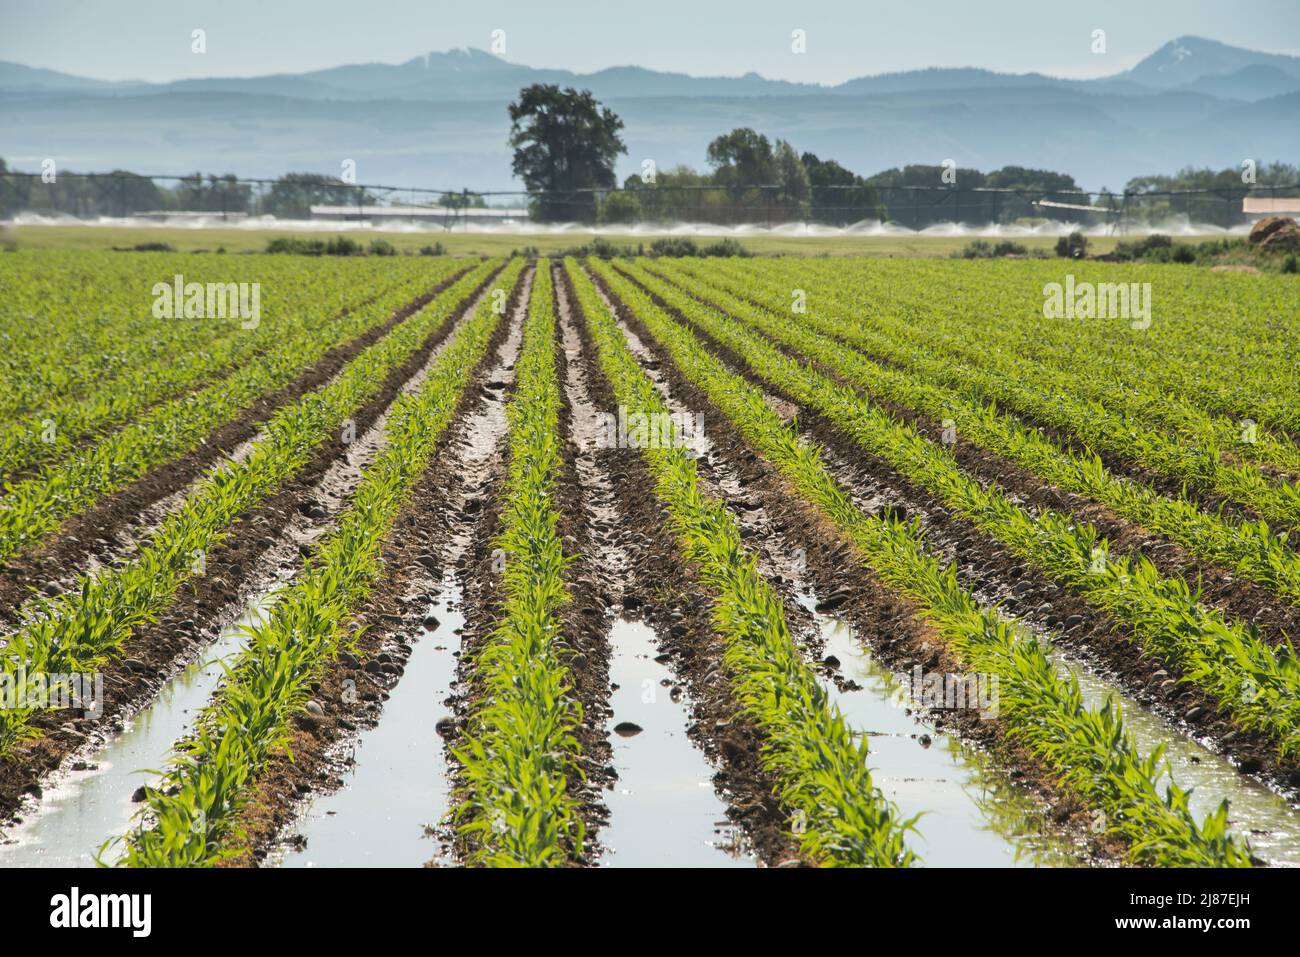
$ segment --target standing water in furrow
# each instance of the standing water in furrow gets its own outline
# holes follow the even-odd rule
[[[421,574],[406,585],[403,606],[416,608],[418,595],[436,593],[437,599],[415,619],[423,622],[398,682],[393,686],[375,726],[361,732],[338,762],[347,765],[340,790],[316,797],[302,813],[282,852],[273,855],[273,863],[286,867],[422,866],[433,857],[441,864],[444,858],[423,837],[434,833],[450,808],[450,782],[446,770],[448,755],[442,734],[452,715],[447,703],[455,679],[462,632],[466,622],[462,605],[462,583],[452,574],[439,581]],[[420,523],[435,520],[425,511],[439,508],[446,531],[434,546],[440,568],[458,568],[470,545],[478,512],[465,507],[485,495],[498,462],[498,449],[507,427],[503,401],[498,397],[477,400],[454,428],[455,436],[431,468],[448,477],[444,509],[436,501],[420,502]],[[484,378],[494,382],[510,382],[520,346],[521,328],[517,312]]]
[[[684,685],[677,680],[660,650],[654,631],[646,622],[622,616],[615,618],[605,635],[610,647],[611,716],[606,723],[617,778],[603,796],[609,818],[597,835],[602,852],[597,863],[609,867],[683,866],[702,867],[754,866],[753,857],[739,850],[739,835],[726,816],[726,805],[713,787],[714,768],[687,735],[692,716]],[[595,533],[595,562],[609,577],[611,605],[621,605],[634,562],[616,532],[622,518],[610,474],[616,452],[606,448],[607,418],[593,401],[583,350],[563,284],[557,284],[557,302],[565,361],[564,391],[569,404],[575,467],[588,520]]]
[[[1191,791],[1190,806],[1194,813],[1205,815],[1226,799],[1229,803],[1229,828],[1249,841],[1254,854],[1272,866],[1300,867],[1300,812],[1279,795],[1248,775],[1243,775],[1232,763],[1160,717],[1079,662],[1070,659],[1058,649],[1049,656],[1062,673],[1070,673],[1077,679],[1085,700],[1091,707],[1101,706],[1109,695],[1118,700],[1123,710],[1125,721],[1141,748],[1150,750],[1162,744],[1169,771],[1180,786]],[[1161,780],[1161,787],[1169,782],[1168,770]]]
[[[420,867],[430,858],[430,845],[421,839],[448,809],[448,784],[439,725],[450,713],[445,703],[456,668],[454,652],[463,624],[459,587],[449,580],[427,614],[438,621],[435,627],[422,629],[401,678],[386,702],[378,726],[362,734],[352,747],[342,789],[314,800],[297,824],[295,836],[275,863],[284,867]]]
[[[691,713],[685,693],[660,658],[653,631],[641,622],[620,617],[609,634],[614,653],[609,678],[616,689],[612,697],[613,717],[608,724],[614,740],[614,763],[619,779],[604,798],[611,817],[599,836],[605,851],[600,860],[601,866],[636,867],[694,867],[755,866],[753,858],[741,850],[739,830],[726,818],[726,807],[712,785],[713,768],[686,735]]]
[[[168,680],[146,705],[124,722],[123,728],[72,761],[20,828],[10,828],[7,844],[0,846],[0,864],[33,862],[48,866],[90,864],[102,844],[122,831],[137,808],[132,799],[140,786],[155,784],[160,761],[169,745],[192,731],[193,720],[222,680],[225,665],[245,644],[248,626],[263,624],[277,593],[297,571],[299,550],[325,533],[357,484],[362,470],[384,445],[385,413],[354,443],[345,457],[333,464],[313,487],[312,501],[322,509],[315,519],[296,512],[258,563],[251,580],[265,583],[251,600],[235,603],[223,616],[232,621],[196,659]],[[427,365],[402,388],[409,393],[423,380]],[[227,458],[242,462],[250,442]],[[104,858],[114,860],[120,852],[110,849]]]
[[[857,680],[859,688],[842,690],[828,677],[822,682],[833,704],[839,707],[853,730],[870,738],[870,762],[874,779],[888,798],[896,802],[906,817],[924,812],[910,841],[923,863],[938,866],[973,863],[983,866],[1041,866],[1079,863],[1082,857],[1065,838],[1045,827],[1044,816],[1006,777],[982,765],[977,754],[908,714],[898,704],[898,691],[888,672],[874,663],[845,626],[836,619],[814,612],[815,600],[800,594],[800,603],[812,614],[830,653],[840,659],[848,676]],[[708,468],[702,472],[726,501],[744,496],[744,487],[721,462],[706,454]],[[632,350],[646,363],[654,363],[653,355],[630,327],[619,325]],[[648,368],[674,413],[687,414],[687,409],[672,395],[660,370]],[[696,440],[705,454],[712,445],[701,435]],[[934,747],[922,747],[921,740],[933,741]]]
[[[6,830],[0,849],[0,867],[64,867],[93,866],[100,847],[123,831],[138,808],[133,798],[139,787],[156,784],[159,755],[166,754],[171,744],[191,731],[193,720],[223,677],[224,663],[238,652],[246,637],[245,628],[263,619],[274,598],[273,591],[254,598],[238,621],[225,628],[201,656],[165,684],[147,708],[125,720],[123,730],[77,760],[43,792],[41,803],[19,824]],[[111,860],[117,855],[111,848],[105,858]]]
[[[840,680],[824,677],[823,686],[854,732],[869,736],[873,774],[880,788],[907,814],[922,814],[911,841],[924,865],[996,867],[1064,866],[1085,863],[1088,857],[1048,825],[1046,811],[1013,784],[1009,775],[993,766],[983,755],[926,721],[908,683],[875,660],[859,641],[850,625],[831,615],[816,611],[816,597],[803,593],[799,602],[813,617],[824,644],[823,657]],[[996,689],[985,683],[965,705],[996,712]]]

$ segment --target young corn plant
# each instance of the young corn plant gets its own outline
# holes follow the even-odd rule
[[[271,351],[222,380],[156,406],[119,431],[29,478],[8,485],[0,503],[0,561],[32,548],[71,517],[82,512],[107,495],[123,488],[155,468],[197,447],[211,432],[237,417],[260,398],[286,385],[329,351],[377,325],[413,298],[413,289],[401,287],[366,307],[330,323],[304,323],[288,334]]]
[[[985,263],[974,269],[953,263],[835,261],[791,260],[764,261],[761,269],[732,260],[711,260],[708,271],[741,295],[785,312],[793,285],[805,290],[807,313],[832,316],[918,356],[943,356],[952,373],[1009,373],[1020,383],[1048,384],[1060,395],[1111,410],[1145,432],[1166,432],[1161,441],[1174,440],[1188,452],[1216,446],[1225,462],[1243,459],[1292,476],[1300,473],[1300,448],[1292,437],[1300,432],[1300,383],[1290,349],[1259,347],[1289,333],[1284,317],[1293,295],[1284,282],[1222,283],[1205,275],[1183,276],[1162,288],[1158,335],[1119,333],[1112,324],[1046,319],[1032,307],[1044,280],[1061,278],[1050,264]],[[1222,307],[1212,336],[1205,335],[1204,308],[1211,298]],[[1243,417],[1257,424],[1244,442]],[[1100,281],[1107,266],[1085,266]],[[1150,278],[1161,274],[1161,267],[1146,267]]]
[[[648,276],[647,288],[721,343],[735,350],[760,379],[816,410],[867,451],[882,458],[906,478],[940,498],[953,511],[1129,628],[1134,641],[1179,669],[1184,679],[1210,695],[1239,726],[1269,734],[1283,758],[1300,753],[1300,665],[1285,646],[1278,652],[1262,639],[1254,625],[1227,621],[1219,609],[1205,608],[1182,580],[1164,578],[1147,559],[1110,559],[1098,573],[1096,549],[1105,551],[1093,526],[1075,524],[1073,517],[1046,509],[1033,514],[1011,501],[996,484],[984,485],[961,470],[951,450],[932,442],[847,386],[786,355],[766,338]],[[602,265],[602,275],[631,299],[643,304],[638,310],[657,314],[659,307],[616,269]]]
[[[899,363],[905,371],[960,390],[984,403],[1006,407],[1085,443],[1090,447],[1184,484],[1189,490],[1221,496],[1241,504],[1282,527],[1300,527],[1300,486],[1292,479],[1271,476],[1242,458],[1255,459],[1293,473],[1300,455],[1294,443],[1261,429],[1249,443],[1241,440],[1242,417],[1295,421],[1294,387],[1288,412],[1268,413],[1279,405],[1264,398],[1245,400],[1239,393],[1244,388],[1297,381],[1293,367],[1271,374],[1243,372],[1224,383],[1237,392],[1232,399],[1234,415],[1207,431],[1198,428],[1193,435],[1170,435],[1144,421],[1144,408],[1131,398],[1130,389],[1116,388],[1111,368],[1091,372],[1102,384],[1089,389],[1070,369],[1092,350],[1079,342],[1080,324],[1070,323],[1067,369],[1032,361],[1021,354],[1032,344],[1005,340],[1007,333],[991,325],[972,335],[970,316],[935,315],[930,309],[917,308],[907,317],[874,312],[870,329],[851,319],[876,353]],[[1216,330],[1212,368],[1221,369],[1234,349]],[[1176,364],[1147,357],[1140,369],[1141,381]],[[779,286],[766,301],[787,310],[789,290]],[[983,288],[960,299],[959,306],[978,300],[988,309]],[[1239,354],[1257,358],[1264,354],[1254,343],[1242,343]],[[816,295],[837,304],[844,300],[835,290],[822,287]],[[1121,336],[1095,344],[1113,349],[1120,343],[1132,347],[1132,341]],[[1161,345],[1173,351],[1181,342],[1167,333],[1160,336]],[[1217,383],[1198,382],[1197,398],[1202,401]],[[1052,331],[1042,322],[1035,324],[1035,342]],[[1185,337],[1183,345],[1204,337]],[[1184,417],[1196,417],[1194,405]],[[1153,402],[1167,405],[1167,399],[1157,397]]]
[[[501,616],[473,667],[478,696],[463,743],[455,749],[465,781],[453,818],[469,849],[468,863],[484,866],[560,867],[583,856],[584,827],[570,783],[582,780],[575,729],[582,719],[581,705],[573,695],[568,670],[559,648],[561,607],[568,599],[564,578],[566,562],[554,498],[561,467],[559,424],[561,401],[556,365],[556,321],[550,265],[543,259],[534,273],[514,390],[507,407],[509,427],[509,475],[501,494],[506,503],[496,544],[505,556]]]
[[[236,321],[179,320],[153,326],[154,335],[163,334],[161,341],[138,337],[153,343],[150,352],[130,352],[131,360],[105,365],[93,385],[72,395],[46,397],[38,411],[13,418],[0,427],[0,482],[67,460],[88,440],[134,420],[158,404],[225,378],[238,388],[240,369],[291,349],[305,368],[316,345],[345,342],[358,328],[348,317],[362,309],[362,316],[380,316],[388,313],[366,311],[397,295],[402,303],[414,298],[433,281],[441,281],[457,270],[449,261],[432,269],[403,264],[397,276],[376,272],[373,261],[358,258],[321,277],[311,263],[285,261],[272,271],[262,262],[255,273],[267,294],[261,308],[264,318],[250,331]],[[138,309],[138,293],[98,303],[99,308],[123,310],[107,322],[119,329],[127,301]],[[66,306],[50,318],[53,324],[84,322],[83,314]],[[85,309],[97,304],[77,302]]]
[[[917,860],[904,841],[917,819],[905,819],[872,781],[867,743],[856,739],[793,641],[780,599],[759,573],[753,554],[743,545],[736,524],[723,505],[699,489],[695,462],[676,441],[641,450],[654,481],[654,491],[670,512],[670,528],[686,559],[694,564],[712,599],[712,621],[724,644],[723,666],[743,711],[765,736],[763,764],[777,778],[779,799],[799,826],[802,851],[819,864],[847,866],[909,866]],[[667,405],[631,352],[624,337],[585,274],[573,260],[566,260],[565,271],[596,348],[598,361],[620,402],[630,408],[668,416]]]
[[[121,567],[82,576],[76,588],[56,599],[37,601],[17,632],[7,636],[0,671],[11,676],[21,669],[59,673],[90,672],[116,653],[126,639],[165,608],[184,583],[202,572],[201,558],[223,543],[238,515],[257,504],[308,463],[317,449],[339,430],[347,417],[378,393],[389,372],[411,356],[497,267],[486,264],[449,288],[426,309],[403,322],[359,355],[328,385],[279,410],[267,424],[264,437],[242,461],[225,461],[215,467],[159,526],[136,558]],[[30,709],[8,709],[0,712],[0,757],[29,733]]]
[[[1078,453],[990,403],[986,405],[954,389],[937,385],[952,364],[922,349],[908,350],[894,339],[849,321],[810,311],[793,324],[771,308],[754,305],[727,285],[709,284],[714,272],[705,266],[656,266],[649,274],[680,282],[677,272],[692,282],[685,291],[707,304],[706,300],[777,342],[826,367],[868,395],[879,396],[927,416],[934,422],[948,422],[963,438],[1019,464],[1058,487],[1102,503],[1127,520],[1180,543],[1205,561],[1230,569],[1269,588],[1292,604],[1300,604],[1300,559],[1285,533],[1274,533],[1264,521],[1237,520],[1202,509],[1182,495],[1164,496],[1148,483],[1114,475],[1094,453]],[[906,373],[869,357],[883,354],[888,361],[907,368]]]
[[[1105,830],[1127,839],[1134,861],[1161,866],[1249,866],[1249,848],[1227,833],[1227,802],[1199,823],[1190,812],[1186,793],[1171,783],[1161,795],[1158,784],[1165,771],[1158,752],[1144,756],[1124,728],[1118,706],[1110,703],[1095,711],[1085,707],[1075,678],[1058,673],[1035,638],[980,605],[959,585],[953,565],[945,566],[926,549],[919,523],[868,515],[855,506],[847,491],[825,470],[817,445],[805,441],[780,416],[760,390],[727,369],[699,340],[610,267],[596,264],[593,268],[658,341],[684,375],[703,390],[759,454],[772,463],[800,494],[846,535],[882,580],[916,600],[926,618],[936,625],[958,658],[970,669],[999,678],[999,718],[1009,735],[1045,761],[1063,787],[1077,794],[1096,811]]]
[[[179,743],[160,787],[151,790],[136,827],[125,838],[121,864],[134,867],[207,866],[234,852],[225,845],[249,787],[271,754],[286,745],[291,719],[303,711],[311,683],[346,644],[351,616],[382,573],[382,548],[403,505],[426,468],[502,318],[485,297],[475,314],[457,328],[416,395],[402,395],[392,406],[386,429],[386,445],[364,473],[336,529],[313,551],[299,578],[279,593],[268,619],[247,629],[247,641],[211,702],[198,717],[193,739]],[[500,280],[513,285],[523,268],[521,259],[507,266]]]

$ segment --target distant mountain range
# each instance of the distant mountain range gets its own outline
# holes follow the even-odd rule
[[[955,159],[961,167],[1032,166],[1072,173],[1083,186],[1118,188],[1132,176],[1195,165],[1236,166],[1245,158],[1294,161],[1300,157],[1300,57],[1255,52],[1196,37],[1181,37],[1161,47],[1130,70],[1100,79],[1078,80],[976,69],[929,69],[860,77],[831,87],[774,80],[751,73],[736,77],[697,77],[628,66],[584,74],[523,66],[472,48],[433,53],[399,64],[357,64],[298,74],[184,80],[164,83],[102,81],[0,61],[0,151],[13,167],[35,169],[44,157],[54,157],[64,169],[101,170],[115,167],[162,173],[204,171],[273,176],[293,169],[336,173],[346,158],[357,161],[359,181],[489,189],[511,187],[505,106],[524,85],[543,81],[588,89],[624,117],[629,151],[619,175],[637,171],[643,158],[702,166],[707,141],[735,126],[749,125],[868,175],[891,166]]]

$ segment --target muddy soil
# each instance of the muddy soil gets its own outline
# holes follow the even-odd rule
[[[668,512],[653,494],[654,479],[636,449],[607,450],[610,478],[625,526],[638,534],[629,546],[634,572],[634,589],[623,596],[624,612],[639,612],[661,637],[661,646],[674,673],[690,694],[695,720],[688,733],[718,770],[713,783],[728,802],[728,817],[741,827],[760,860],[769,865],[796,865],[803,863],[796,843],[791,839],[791,821],[776,799],[776,781],[761,765],[762,734],[738,709],[733,690],[721,667],[722,643],[712,628],[710,598],[667,531]],[[567,276],[561,284],[582,344],[581,362],[595,407],[613,413],[619,405],[595,358],[595,348]]]
[[[1231,617],[1255,623],[1275,645],[1283,642],[1286,635],[1300,636],[1300,606],[1290,605],[1261,585],[1235,576],[1231,570],[1197,559],[1182,546],[1121,517],[1106,507],[1078,494],[1059,489],[1018,464],[977,445],[958,433],[954,444],[949,445],[963,470],[985,482],[995,482],[1010,493],[1015,501],[1033,510],[1052,510],[1072,515],[1079,524],[1092,524],[1110,544],[1112,555],[1130,557],[1145,556],[1165,577],[1179,577],[1200,587],[1204,603],[1223,609]],[[889,400],[873,395],[871,401],[896,419],[906,423],[933,442],[942,442],[943,424]],[[683,292],[725,314],[706,294],[679,285]],[[819,372],[845,385],[849,385],[843,378],[821,363],[812,363]],[[773,345],[791,357],[804,361],[797,352],[770,339]]]
[[[148,414],[160,405],[173,400],[186,392],[204,389],[227,379],[241,367],[254,363],[270,351],[271,345],[264,346],[242,357],[238,363],[209,377],[194,381],[134,410],[130,420],[136,420]],[[66,461],[92,447],[104,437],[128,424],[129,420],[84,434],[70,444],[59,461]],[[40,474],[44,464],[17,470],[7,475],[0,475],[0,489],[7,484],[25,480]],[[358,310],[366,308],[378,299],[383,292],[368,296],[353,306],[342,308],[329,317],[329,321],[345,317]],[[462,275],[465,270],[461,270],[456,276]]]
[[[921,517],[926,537],[947,560],[956,562],[959,580],[983,602],[997,604],[1080,659],[1174,726],[1232,760],[1243,773],[1251,773],[1292,800],[1300,800],[1300,763],[1279,761],[1271,741],[1261,733],[1242,730],[1218,714],[1215,700],[1180,680],[1179,669],[1138,651],[1124,628],[990,539],[964,519],[951,514],[941,501],[908,481],[883,460],[868,453],[817,413],[805,408],[799,419],[806,437],[827,449],[827,467],[863,507],[901,509],[904,515]],[[737,354],[694,326],[693,332],[736,373],[759,388],[768,388]],[[1006,486],[1014,500],[1033,508],[1029,498],[1042,493],[1043,480],[1006,470]],[[673,309],[654,297],[678,321],[690,325]],[[981,459],[997,459],[975,449]],[[864,489],[874,489],[876,494],[863,494]]]
[[[488,464],[470,460],[481,437],[484,407],[502,399],[489,385],[499,377],[511,337],[517,337],[518,325],[514,320],[501,323],[490,341],[487,356],[465,388],[453,421],[437,444],[428,467],[398,517],[384,549],[383,560],[390,572],[377,586],[356,616],[350,646],[324,668],[312,691],[321,713],[298,715],[287,753],[277,754],[261,774],[238,821],[227,866],[260,865],[281,844],[293,846],[302,839],[292,833],[298,817],[314,796],[330,793],[343,785],[357,739],[381,720],[384,703],[402,677],[426,615],[447,574],[461,574],[482,498],[489,492],[492,476]],[[513,317],[525,295],[522,279],[508,299],[507,315]],[[457,316],[469,313],[488,288],[490,280],[477,290]],[[452,728],[438,728],[445,738]]]
[[[265,583],[254,575],[263,556],[282,542],[294,519],[323,504],[316,500],[316,489],[335,463],[345,462],[352,448],[335,435],[323,446],[313,460],[276,493],[233,525],[225,542],[206,557],[206,574],[185,584],[156,623],[141,628],[124,643],[119,655],[101,668],[104,680],[104,714],[97,720],[52,712],[37,716],[32,725],[39,736],[17,747],[0,766],[0,821],[17,813],[24,798],[40,798],[40,781],[96,735],[110,734],[121,727],[123,718],[148,701],[174,672],[194,659],[249,596]],[[488,277],[406,363],[391,372],[376,397],[352,416],[359,434],[364,434],[446,338],[470,304],[493,279]],[[408,314],[419,307],[413,304],[402,311]]]
[[[0,620],[12,619],[14,611],[37,590],[66,590],[88,564],[111,562],[132,546],[141,532],[139,516],[196,481],[213,464],[255,437],[267,419],[279,408],[326,384],[354,357],[425,306],[468,271],[468,267],[442,281],[385,320],[343,346],[335,347],[287,386],[262,397],[232,420],[216,430],[197,448],[169,462],[158,465],[129,486],[103,498],[86,511],[67,520],[33,550],[0,562]]]
[[[1012,409],[1012,413],[1026,425],[1041,432],[1047,437],[1076,454],[1085,455],[1096,454],[1113,474],[1133,479],[1149,485],[1165,496],[1175,497],[1183,492],[1182,480],[1168,476],[1111,452],[1094,450],[1072,432],[1038,419],[1030,413]],[[1225,516],[1239,520],[1256,520],[1260,517],[1250,508],[1210,490],[1187,489],[1186,494],[1191,501],[1208,512],[1217,513],[1221,510]],[[906,366],[871,352],[860,345],[842,339],[846,347],[861,352],[875,363],[905,374],[910,373]],[[707,292],[698,295],[687,287],[661,276],[701,300],[707,303]],[[744,295],[738,296],[760,310],[768,308],[753,298]],[[1295,443],[1295,437],[1287,435],[1288,439]],[[1274,475],[1274,470],[1265,470]],[[1224,455],[1230,462],[1232,457]]]
[[[908,672],[917,664],[928,672],[959,674],[964,670],[932,627],[920,617],[914,604],[878,580],[852,544],[814,508],[808,505],[777,471],[758,456],[705,394],[687,380],[632,311],[611,295],[624,322],[651,349],[677,395],[693,409],[704,410],[710,443],[736,475],[749,497],[761,506],[773,528],[801,560],[801,581],[822,597],[819,607],[848,622],[881,663],[897,672]],[[1091,818],[1082,802],[1057,786],[1040,761],[1009,740],[1001,723],[969,710],[926,709],[927,721],[984,751],[1050,818],[1052,827],[1100,861],[1122,858],[1125,848],[1113,838],[1100,839],[1090,831]],[[907,508],[889,489],[873,482],[862,506]],[[806,635],[798,603],[786,600],[787,615]],[[833,677],[833,669],[823,665],[824,673]]]
[[[522,304],[508,365],[498,371],[493,384],[498,422],[492,433],[493,448],[490,460],[490,478],[480,498],[469,506],[476,516],[472,531],[472,540],[461,567],[463,599],[467,623],[463,634],[455,690],[450,699],[455,725],[448,737],[448,753],[465,744],[465,732],[486,693],[477,672],[477,664],[501,617],[505,597],[496,542],[507,501],[503,495],[508,467],[509,437],[505,409],[515,392],[514,363],[520,348],[527,301]],[[573,602],[588,600],[580,586],[561,613],[565,624],[559,645],[567,655],[573,687],[584,708],[584,720],[577,733],[583,751],[579,761],[589,781],[570,780],[574,798],[579,802],[589,832],[603,822],[602,809],[593,798],[597,784],[607,772],[608,757],[602,739],[593,735],[591,722],[603,715],[604,701],[603,686],[600,681],[603,645],[598,634],[590,636],[570,627],[578,619]],[[578,548],[574,530],[580,519],[569,512],[563,499],[556,498],[561,508],[560,529],[566,554],[573,555]],[[459,859],[467,859],[474,849],[470,838],[445,825],[440,831]],[[461,766],[452,758],[453,804],[462,799],[466,786]],[[585,857],[574,845],[567,849],[572,863],[584,863]],[[566,579],[573,588],[573,565]],[[561,428],[568,424],[562,417]]]

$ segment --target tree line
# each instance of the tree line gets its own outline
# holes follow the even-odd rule
[[[586,91],[541,84],[525,88],[509,108],[514,172],[535,195],[529,212],[536,220],[620,224],[682,220],[719,223],[800,221],[836,225],[889,220],[917,229],[943,221],[1010,222],[1027,218],[1078,221],[1090,215],[1082,210],[1034,205],[1035,198],[1086,207],[1092,201],[1069,174],[1010,165],[988,172],[956,166],[913,164],[863,177],[840,164],[749,128],[737,128],[714,139],[706,148],[707,172],[682,165],[659,171],[650,160],[616,189],[615,162],[628,151],[621,137],[623,121]],[[1298,167],[1279,162],[1262,166],[1245,179],[1239,169],[1216,171],[1187,168],[1171,176],[1144,176],[1131,179],[1123,191],[1136,197],[1135,214],[1154,221],[1183,212],[1194,221],[1230,225],[1243,220],[1239,199],[1245,187],[1295,185],[1300,179]],[[1212,188],[1218,191],[1194,197],[1167,197],[1154,194]]]
[[[623,224],[687,221],[727,224],[753,222],[810,222],[837,226],[889,220],[917,229],[942,221],[1011,222],[1024,218],[1081,220],[1080,211],[1032,205],[1032,197],[1087,205],[1088,199],[1069,174],[1010,165],[990,172],[952,166],[912,164],[864,177],[840,164],[744,126],[718,136],[706,146],[707,171],[684,165],[659,170],[650,160],[619,185],[614,165],[628,150],[622,138],[623,120],[585,91],[539,83],[525,88],[508,108],[513,171],[528,189],[530,217],[536,221]],[[242,213],[289,219],[309,218],[311,205],[375,207],[381,199],[337,178],[309,172],[289,172],[259,191],[232,175],[190,174],[169,187],[124,169],[96,177],[58,171],[51,182],[35,176],[14,176],[0,157],[0,217],[23,211],[65,213],[80,217],[121,216],[154,211]],[[1229,225],[1241,221],[1242,170],[1187,169],[1175,174],[1135,177],[1124,188],[1137,199],[1139,216],[1155,220],[1183,213],[1194,221]],[[1295,184],[1300,178],[1298,167],[1278,162],[1250,171],[1259,186]],[[436,204],[453,210],[487,205],[482,194],[442,193]],[[1161,196],[1179,190],[1209,190],[1194,196]]]

